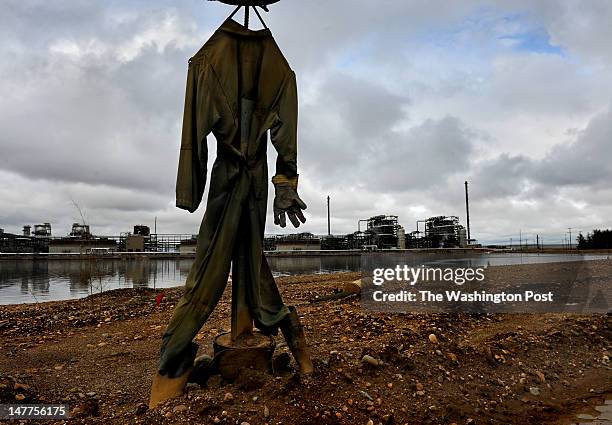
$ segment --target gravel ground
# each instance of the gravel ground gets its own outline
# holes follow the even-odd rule
[[[0,307],[0,403],[65,403],[71,406],[71,423],[130,424],[218,423],[227,424],[461,424],[510,423],[514,424],[571,423],[573,418],[612,397],[612,322],[609,315],[531,314],[389,314],[364,312],[357,297],[311,303],[314,298],[329,295],[345,283],[360,277],[357,273],[314,275],[279,278],[278,284],[287,304],[297,305],[309,339],[316,369],[312,377],[301,378],[289,368],[276,376],[245,370],[233,384],[214,376],[204,388],[190,383],[186,395],[148,412],[146,406],[151,379],[155,371],[161,335],[182,290],[117,290],[80,300]],[[214,336],[228,328],[231,297],[229,290],[197,338],[201,353],[210,353]],[[595,268],[603,275],[612,275],[612,263],[599,261]],[[278,354],[287,351],[280,336]],[[155,299],[162,291],[166,298],[158,305]],[[524,267],[544,267],[544,265],[512,267],[525,273]]]

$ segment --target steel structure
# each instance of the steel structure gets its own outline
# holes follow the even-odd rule
[[[400,228],[398,221],[398,216],[392,215],[380,215],[378,216],[374,216],[367,220],[367,228],[366,232],[371,234],[373,237],[373,243],[370,245],[376,245],[378,248],[383,249],[398,248],[398,232]]]
[[[464,226],[460,224],[458,216],[436,216],[425,220],[425,238],[429,247],[433,248],[444,247],[455,247],[459,246],[463,247],[467,245],[466,231]]]

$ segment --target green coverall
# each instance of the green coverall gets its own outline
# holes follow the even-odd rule
[[[189,62],[181,146],[176,191],[176,206],[191,212],[196,210],[203,196],[207,167],[207,135],[212,132],[217,141],[217,157],[213,166],[206,210],[199,232],[196,259],[187,278],[185,291],[164,334],[160,356],[159,372],[172,378],[183,374],[190,366],[197,347],[192,342],[223,294],[232,265],[233,296],[246,300],[248,311],[256,326],[266,334],[275,333],[280,322],[290,312],[282,300],[263,252],[263,242],[267,204],[268,180],[266,151],[268,129],[272,142],[278,153],[276,176],[291,179],[297,177],[297,93],[295,76],[272,36],[269,30],[252,31],[228,18]]]

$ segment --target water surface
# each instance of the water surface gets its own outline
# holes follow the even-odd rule
[[[193,259],[136,259],[124,260],[102,259],[100,260],[22,260],[0,261],[0,305],[39,302],[79,298],[95,293],[120,288],[163,288],[183,285],[190,268],[193,263]],[[515,254],[435,254],[425,256],[422,262],[429,265],[469,266],[527,264],[566,261],[576,261],[609,258],[603,255]],[[269,257],[268,260],[275,276],[360,271],[361,263],[359,255],[338,255],[340,256],[276,257]],[[411,257],[418,254],[407,253],[401,256]],[[389,255],[382,253],[373,255]]]

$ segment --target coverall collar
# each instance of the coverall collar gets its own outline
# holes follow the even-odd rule
[[[271,32],[269,29],[253,30],[247,28],[230,18],[229,18],[221,25],[220,30],[224,31],[241,36],[246,37],[267,37],[271,36]]]

